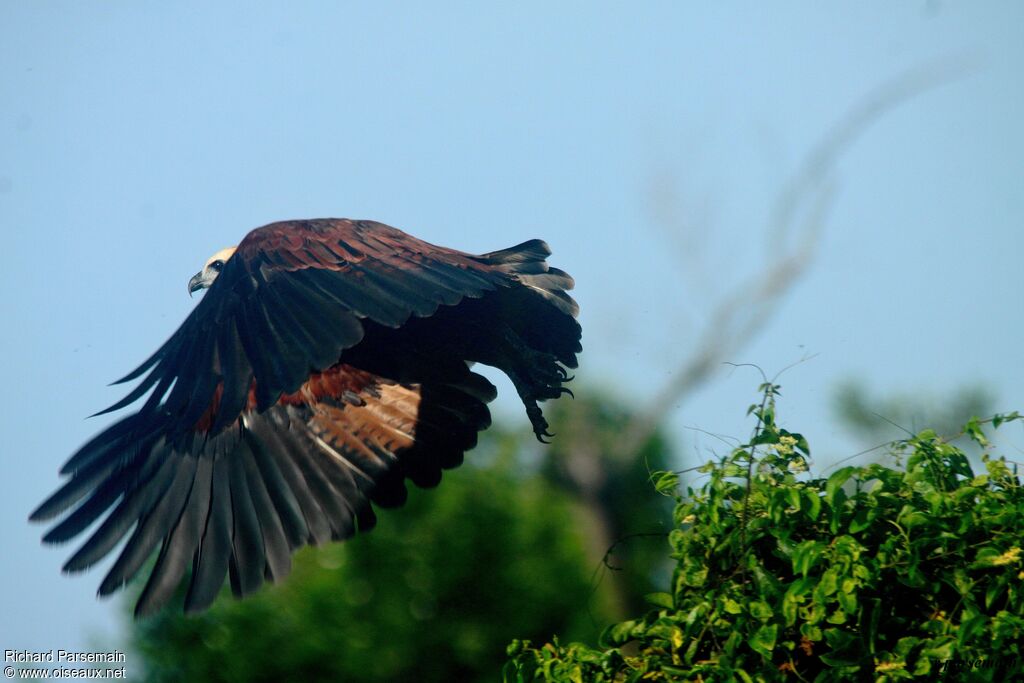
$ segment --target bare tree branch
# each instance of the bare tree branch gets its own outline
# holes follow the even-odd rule
[[[646,410],[639,414],[624,432],[620,448],[622,454],[631,454],[649,438],[661,422],[720,365],[746,345],[773,315],[778,305],[808,268],[814,256],[826,223],[826,215],[835,193],[834,175],[839,159],[873,123],[898,106],[921,94],[953,81],[974,70],[974,61],[961,58],[934,63],[910,71],[878,87],[859,102],[811,149],[796,172],[781,189],[768,219],[767,233],[773,246],[771,260],[751,278],[727,293],[715,307],[693,353],[685,358],[669,382],[657,393]]]

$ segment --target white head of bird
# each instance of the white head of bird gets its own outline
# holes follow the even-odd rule
[[[237,247],[228,247],[218,251],[209,258],[205,263],[203,269],[194,275],[188,282],[188,289],[190,296],[196,291],[210,287],[216,279],[226,263],[234,253]]]

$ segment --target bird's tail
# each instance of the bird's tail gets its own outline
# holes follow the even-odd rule
[[[512,277],[512,285],[498,293],[491,326],[477,352],[479,361],[499,368],[509,376],[523,401],[537,437],[542,440],[550,434],[538,402],[572,393],[562,385],[570,380],[566,368],[577,368],[577,355],[581,350],[581,328],[575,318],[579,308],[568,292],[574,285],[573,279],[564,271],[550,266],[545,262],[551,251],[545,242],[534,239],[506,249],[482,255],[481,260]]]
[[[545,258],[551,254],[550,248],[543,240],[533,239],[512,247],[480,256],[498,270],[511,274],[521,283],[536,292],[563,313],[575,318],[578,313],[578,304],[566,293],[574,287],[574,279],[560,269],[548,266]]]

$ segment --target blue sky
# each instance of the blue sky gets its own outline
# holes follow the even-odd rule
[[[939,59],[971,58],[975,71],[887,112],[843,155],[822,241],[802,278],[761,333],[729,360],[758,363],[770,371],[817,353],[783,377],[787,423],[806,432],[822,462],[857,450],[833,421],[829,407],[837,382],[856,377],[880,393],[902,389],[941,397],[972,381],[991,387],[1002,410],[1024,409],[1024,366],[1018,360],[1021,337],[1024,116],[1024,5],[1017,3],[665,3],[519,3],[509,6],[361,3],[7,3],[0,4],[0,225],[4,237],[2,372],[3,477],[0,648],[79,648],[116,632],[118,603],[93,598],[104,567],[71,579],[58,571],[70,548],[44,549],[26,514],[58,484],[57,467],[107,419],[83,420],[121,395],[105,385],[149,355],[194,306],[184,286],[208,255],[260,225],[285,218],[340,216],[379,219],[434,242],[480,253],[541,236],[555,249],[551,262],[575,275],[584,331],[583,374],[643,406],[691,350],[716,301],[779,254],[764,229],[773,198],[813,144],[867,92],[907,69]],[[716,442],[694,437],[685,426],[738,435],[759,378],[748,371],[724,369],[672,413],[683,466],[705,457]],[[500,419],[526,421],[520,407],[506,397],[495,408]]]

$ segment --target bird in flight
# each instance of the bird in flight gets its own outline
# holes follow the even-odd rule
[[[68,541],[102,518],[96,529],[63,567],[75,573],[94,565],[128,535],[123,550],[98,588],[101,596],[123,587],[159,549],[157,557],[135,609],[136,617],[157,611],[171,598],[190,570],[184,608],[192,613],[209,607],[228,576],[235,596],[251,594],[264,580],[279,581],[290,572],[292,552],[305,545],[344,539],[374,526],[374,510],[403,504],[406,478],[422,488],[438,485],[442,470],[458,466],[491,421],[487,405],[496,395],[495,386],[471,369],[473,362],[493,366],[508,375],[521,398],[538,440],[551,436],[538,403],[568,393],[566,368],[576,368],[581,335],[570,275],[545,263],[550,248],[539,239],[480,256],[436,246],[378,222],[341,219],[283,221],[252,230],[238,246],[217,252],[189,282],[188,291],[209,290],[176,332],[145,362],[118,382],[141,380],[127,396],[99,414],[124,408],[146,397],[140,408],[87,441],[61,468],[69,480],[30,515],[34,521],[62,518],[43,538],[48,544]]]

